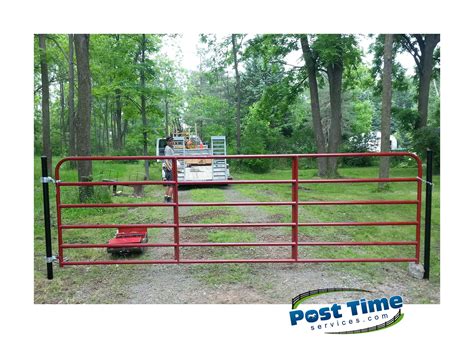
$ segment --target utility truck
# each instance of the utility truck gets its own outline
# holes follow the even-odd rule
[[[199,156],[204,158],[178,160],[178,182],[191,181],[224,181],[232,179],[229,172],[229,168],[226,159],[210,159],[204,157],[212,155],[226,155],[226,136],[212,136],[210,145],[204,144],[198,135],[191,134],[188,132],[177,132],[173,134],[174,144],[174,152],[176,156]],[[166,144],[165,138],[157,139],[156,148],[156,152],[157,156],[165,156],[164,152]],[[164,169],[162,172],[164,178]]]

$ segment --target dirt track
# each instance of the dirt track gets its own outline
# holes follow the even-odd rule
[[[439,303],[439,284],[424,280],[417,280],[408,274],[407,265],[402,263],[368,263],[364,264],[344,263],[304,264],[271,263],[257,264],[142,265],[132,266],[69,267],[67,272],[73,275],[79,273],[84,275],[91,274],[91,279],[85,278],[86,283],[67,285],[67,296],[63,300],[60,294],[54,299],[42,296],[39,292],[44,292],[42,281],[35,289],[35,302],[44,303],[128,303],[132,304],[157,303],[199,303],[237,303],[290,304],[292,298],[303,292],[320,288],[343,287],[358,288],[373,291],[373,297],[402,295],[406,303]],[[249,228],[244,230],[253,234],[257,241],[289,241],[289,233],[279,228],[267,228],[257,229]],[[242,222],[278,222],[274,215],[270,215],[254,207],[239,207],[233,210],[239,213]],[[248,255],[258,254],[264,257],[289,257],[289,247],[272,247],[260,252],[257,248],[245,248],[244,253]],[[181,241],[208,241],[206,236],[199,228],[182,230]],[[237,191],[230,186],[224,190],[226,201],[249,201]],[[187,222],[195,222],[206,215],[193,214],[184,208],[180,216]],[[183,252],[197,258],[216,253],[210,248],[204,250]],[[158,250],[148,249],[147,258],[169,257],[170,253],[163,253]],[[180,201],[191,201],[191,191],[182,191],[180,195]],[[330,294],[317,298],[320,303],[335,301]],[[169,241],[170,231],[160,232],[160,241]],[[212,216],[218,217],[220,211],[211,211]]]
[[[439,303],[439,290],[427,281],[421,281],[409,276],[405,264],[378,264],[378,274],[371,276],[353,270],[350,262],[342,266],[338,263],[330,264],[275,264],[260,264],[238,265],[233,264],[192,266],[186,265],[147,266],[143,271],[142,280],[129,289],[127,303],[289,303],[294,296],[308,290],[330,287],[348,287],[366,289],[374,292],[374,297],[401,294],[407,303],[430,302]],[[238,207],[242,222],[275,222],[274,216],[269,215],[256,207]],[[257,241],[289,241],[289,237],[279,228],[265,228],[263,229],[244,229],[255,234]],[[289,248],[271,247],[264,250],[263,255],[283,258],[289,256]],[[227,201],[250,201],[234,189],[228,188],[224,190]],[[199,233],[199,229],[193,229],[191,235],[185,236],[186,240],[205,240]],[[211,278],[215,275],[237,274],[242,280],[234,281],[223,278]],[[190,201],[189,192],[185,191],[179,194],[182,201]],[[330,300],[331,295],[322,296],[318,301]]]

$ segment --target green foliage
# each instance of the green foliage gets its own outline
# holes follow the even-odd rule
[[[413,146],[415,151],[421,158],[426,159],[426,149],[430,149],[433,150],[433,165],[434,171],[439,173],[440,167],[440,129],[436,127],[426,126],[415,131],[413,139]]]
[[[352,130],[354,134],[367,134],[371,131],[372,127],[372,121],[374,113],[374,109],[371,101],[366,100],[364,101],[358,101],[354,102],[353,107],[354,112],[356,116],[354,123],[352,125]]]
[[[410,107],[405,108],[405,107],[396,106],[392,108],[392,115],[395,122],[398,126],[398,129],[406,133],[412,133],[415,128],[416,122],[418,119],[418,114],[416,110]]]
[[[190,84],[186,96],[187,105],[184,112],[184,118],[187,124],[191,126],[197,125],[204,140],[209,140],[211,136],[222,135],[230,136],[235,129],[232,120],[232,116],[233,110],[227,100],[211,90],[212,87],[208,81],[200,78],[198,74],[192,74],[189,80]],[[215,73],[214,76],[221,76]],[[217,85],[213,88],[219,88]]]
[[[118,154],[125,154],[133,156],[137,156],[142,154],[143,152],[143,134],[139,131],[129,134],[127,137],[125,145],[124,150],[118,152]]]
[[[147,131],[149,156],[155,154],[155,140],[166,135],[164,113],[168,113],[170,129],[179,129],[184,124],[196,128],[206,143],[212,135],[226,135],[228,143],[228,153],[236,152],[236,81],[233,69],[232,35],[202,34],[198,52],[201,62],[197,71],[187,72],[179,67],[180,51],[176,60],[168,56],[164,47],[175,44],[179,41],[176,35],[145,35],[145,61],[141,60],[143,34],[94,34],[90,40],[90,63],[93,87],[91,138],[92,154],[142,155],[144,142],[143,132]],[[306,69],[303,65],[300,42],[301,36],[297,34],[260,34],[254,35],[234,34],[238,47],[237,57],[241,79],[241,151],[245,153],[311,153],[316,151]],[[367,151],[367,142],[363,136],[380,128],[381,97],[380,92],[384,35],[375,36],[368,52],[361,51],[359,41],[372,37],[349,34],[313,34],[308,36],[312,55],[316,61],[322,124],[326,136],[330,126],[330,104],[326,70],[330,65],[342,64],[344,69],[342,101],[343,123],[343,151]],[[399,62],[398,55],[404,48],[398,35],[394,44],[393,98],[391,127],[399,142],[399,146],[410,151],[421,149],[427,144],[436,144],[436,133],[415,130],[417,118],[417,77],[409,75]],[[69,139],[68,124],[70,113],[67,104],[63,111],[59,100],[59,83],[63,82],[66,101],[68,93],[68,36],[64,34],[47,34],[47,57],[51,83],[51,142],[54,155],[67,155]],[[34,75],[35,88],[34,105],[34,145],[36,154],[41,151],[41,100],[38,39],[34,38]],[[430,95],[428,125],[436,128],[440,127],[439,64],[440,51],[438,47],[434,53],[435,63]],[[258,172],[267,172],[271,168],[287,166],[287,161],[254,161],[241,161],[245,167]],[[141,115],[141,96],[146,100],[147,128],[143,126]],[[119,121],[121,125],[122,145],[116,145]],[[142,72],[145,77],[145,87],[139,82]],[[345,164],[368,165],[344,160]],[[314,160],[303,165],[314,166]]]
[[[261,99],[263,94],[267,88],[280,84],[283,80],[285,76],[285,70],[282,64],[278,63],[268,63],[265,59],[265,55],[259,54],[255,54],[248,52],[244,61],[244,66],[246,71],[242,74],[242,97],[244,106],[249,107]]]
[[[161,37],[154,35],[123,35],[94,35],[91,39],[91,70],[94,83],[93,90],[95,105],[95,114],[98,118],[96,122],[107,121],[107,116],[114,111],[113,120],[117,118],[117,110],[121,109],[121,130],[119,131],[115,121],[109,121],[116,135],[120,132],[124,134],[125,144],[121,149],[112,143],[112,152],[116,154],[132,154],[136,155],[143,154],[143,132],[147,131],[148,145],[154,145],[156,139],[160,134],[156,128],[161,122],[164,113],[160,106],[161,100],[169,93],[164,86],[156,85],[156,79],[163,76],[158,70],[156,58],[160,60],[158,52],[161,46]],[[147,128],[143,126],[141,115],[141,96],[145,97],[145,108],[147,120]],[[95,147],[99,151],[107,151],[110,140],[108,136],[103,147]],[[143,74],[145,81],[145,86],[141,85],[139,77]],[[141,59],[141,51],[144,47],[144,60]],[[168,68],[163,66],[159,69],[163,72]],[[95,143],[99,145],[101,140]]]
[[[247,48],[244,53],[244,58],[262,57],[265,65],[282,65],[286,63],[282,59],[290,53],[298,49],[299,47],[299,36],[290,34],[266,34],[262,35],[258,35],[250,41]]]
[[[243,133],[242,136],[242,151],[246,154],[263,154],[267,153],[267,149],[266,145],[270,144],[278,132],[270,127],[270,122],[264,118],[264,113],[258,105],[251,108],[244,121]],[[271,163],[269,159],[251,159],[243,161],[243,164],[253,172],[260,173],[268,172],[271,167]]]
[[[350,35],[342,34],[319,34],[315,40],[313,46],[319,58],[322,65],[326,66],[335,64],[342,65],[349,71],[356,69],[361,60],[361,52],[358,46],[357,40],[355,36],[351,34]]]

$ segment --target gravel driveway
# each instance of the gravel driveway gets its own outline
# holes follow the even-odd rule
[[[81,266],[56,269],[56,274],[67,274],[59,286],[48,283],[42,275],[35,277],[35,303],[128,303],[138,304],[151,303],[164,304],[177,303],[181,304],[196,303],[239,303],[290,304],[293,297],[303,292],[320,288],[345,287],[365,289],[373,291],[373,297],[402,295],[405,303],[440,303],[439,283],[415,279],[408,274],[407,265],[403,263],[317,263],[301,264],[279,263],[254,263],[252,264],[182,264],[115,266]],[[234,207],[232,213],[243,222],[279,222],[275,217],[256,207]],[[258,241],[287,241],[291,235],[282,228],[266,228],[244,228]],[[220,212],[225,214],[224,208],[199,214],[187,207],[180,209],[182,219],[189,223],[196,222],[205,217],[218,217]],[[244,254],[260,254],[264,257],[289,257],[289,247],[271,247],[261,251],[256,248],[244,248]],[[182,230],[181,241],[208,241],[206,234],[201,228]],[[223,189],[226,201],[251,201],[231,186]],[[147,258],[168,257],[172,254],[153,249],[147,249]],[[180,191],[180,201],[191,201],[191,190]],[[172,230],[165,229],[160,232],[160,241],[168,241]],[[318,302],[324,303],[334,301],[331,294],[319,296]],[[52,297],[48,297],[48,288],[63,288]],[[204,257],[213,252],[211,248],[201,248],[200,255]],[[79,273],[82,277],[80,283],[73,282]],[[36,270],[43,269],[43,265],[35,264]]]

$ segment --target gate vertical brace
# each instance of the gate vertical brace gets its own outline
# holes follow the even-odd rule
[[[430,268],[431,234],[431,225],[432,203],[432,170],[433,162],[432,164],[433,156],[433,152],[431,149],[427,149],[427,162],[426,185],[426,189],[425,212],[425,222],[424,255],[424,279],[429,279]]]
[[[59,172],[60,168],[57,166],[55,170],[56,190],[56,204],[57,218],[58,244],[58,256],[57,258],[59,263],[59,267],[64,267],[64,260],[63,237],[62,230],[63,232],[62,223],[61,198],[61,191],[60,176]]]
[[[179,221],[179,209],[178,186],[178,162],[175,157],[172,161],[172,177],[175,182],[173,189],[174,189],[173,198],[174,198],[173,202],[174,204],[173,208],[174,222],[174,241],[175,247],[174,251],[175,255],[175,259],[179,264],[180,258],[180,244]]]
[[[42,174],[43,205],[44,215],[45,236],[46,254],[47,275],[47,279],[52,280],[53,278],[53,263],[51,233],[50,205],[49,202],[49,188],[48,186],[49,180],[47,162],[47,156],[41,156]]]
[[[422,162],[418,157],[417,162],[417,178],[418,176],[417,183],[417,194],[416,223],[417,221],[416,230],[416,264],[420,264],[421,237],[421,223],[422,201],[422,181],[423,173]]]
[[[298,193],[298,175],[299,177],[298,168],[298,157],[293,155],[292,160],[292,180],[295,180],[292,184],[292,202],[294,203],[292,206],[292,223],[294,223],[292,226],[292,242],[294,243],[292,246],[292,259],[298,262],[298,215],[299,211],[298,208],[299,204]]]

